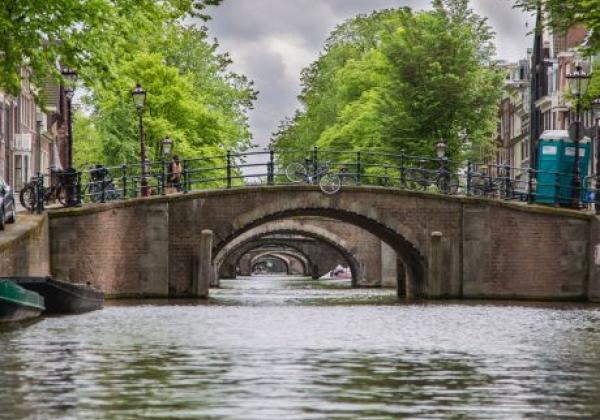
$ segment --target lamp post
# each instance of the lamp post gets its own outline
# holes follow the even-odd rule
[[[63,87],[67,101],[67,150],[67,168],[70,169],[73,167],[73,146],[72,123],[72,100],[74,95],[77,78],[77,73],[73,70],[66,68],[61,70],[61,73],[65,82],[64,87]]]
[[[441,140],[436,144],[436,154],[439,161],[439,177],[438,186],[441,187],[441,191],[444,195],[450,193],[450,179],[448,175],[447,164],[448,159],[446,154],[448,147],[446,143],[443,139],[439,139]]]
[[[139,124],[140,155],[141,175],[141,192],[143,197],[149,196],[148,182],[147,177],[147,172],[146,155],[144,134],[143,115],[143,111],[145,106],[146,96],[146,92],[138,82],[132,92],[132,97],[138,114]]]
[[[162,181],[162,192],[164,195],[167,183],[172,175],[169,169],[169,165],[167,161],[171,153],[173,142],[167,135],[161,142],[161,159]]]
[[[598,195],[600,192],[600,96],[592,102],[592,108],[594,115],[595,126],[596,132],[596,167],[595,171],[596,173],[595,198],[596,204],[595,208],[596,214],[600,214],[600,198]]]
[[[167,137],[162,140],[161,144],[162,148],[162,152],[163,158],[167,158],[170,154],[172,149],[173,141],[168,137]]]
[[[436,146],[436,154],[439,160],[440,159],[445,159],[446,157],[446,152],[448,147],[444,140],[440,139]]]
[[[581,117],[581,99],[586,93],[592,76],[583,70],[581,65],[577,65],[575,72],[571,73],[566,76],[569,86],[571,94],[575,97],[576,103],[576,110],[575,121],[572,125],[573,127],[571,137],[572,135],[575,147],[575,159],[573,173],[572,204],[573,208],[581,208],[581,184],[580,161],[580,153],[579,144],[583,133]]]

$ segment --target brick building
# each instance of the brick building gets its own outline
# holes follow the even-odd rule
[[[575,26],[565,33],[554,33],[545,29],[543,36],[543,84],[541,88],[541,96],[535,102],[535,107],[538,111],[538,134],[546,131],[567,130],[573,118],[572,104],[568,100],[567,74],[574,72],[576,64],[581,62],[588,73],[592,71],[592,63],[583,61],[577,50],[585,41],[588,32],[581,26]],[[528,50],[527,57],[516,63],[506,63],[501,66],[506,72],[504,94],[498,110],[498,129],[495,141],[496,147],[494,163],[524,168],[530,166],[531,96],[531,83],[533,63],[533,50]],[[584,113],[583,117],[586,127],[593,124],[592,111]]]
[[[25,69],[22,74],[21,94],[16,98],[0,90],[0,175],[18,191],[37,172],[47,173],[50,167],[62,168],[64,164],[64,152],[66,141],[66,127],[64,94],[59,86],[49,81],[44,88],[38,101],[36,102],[35,94],[36,90],[29,82]],[[44,107],[40,106],[37,102],[42,102]]]

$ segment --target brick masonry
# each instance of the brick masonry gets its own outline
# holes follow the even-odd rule
[[[591,246],[600,240],[590,240],[590,234],[600,230],[590,216],[571,211],[470,198],[444,197],[423,193],[364,187],[347,189],[334,196],[326,196],[310,186],[292,187],[263,187],[214,191],[93,206],[80,209],[55,211],[50,214],[51,266],[53,274],[74,281],[91,281],[113,296],[169,296],[186,296],[191,287],[194,256],[198,249],[201,229],[211,229],[215,234],[213,255],[242,233],[269,221],[310,216],[325,217],[352,223],[387,243],[396,253],[406,269],[407,282],[422,294],[427,295],[427,271],[431,232],[442,232],[443,281],[441,288],[441,297],[544,299],[582,299],[599,293],[597,273],[590,268]]]
[[[7,225],[6,230],[0,233],[0,276],[46,276],[50,274],[50,269],[48,249],[48,221],[46,216],[37,216],[18,214],[17,223],[13,225]]]

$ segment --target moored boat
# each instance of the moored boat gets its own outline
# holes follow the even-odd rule
[[[11,279],[21,286],[27,289],[38,293],[45,298],[46,313],[51,314],[81,313],[96,310],[103,308],[104,302],[104,296],[103,292],[88,284],[78,284],[61,281],[48,277],[16,277]]]
[[[0,323],[6,323],[26,320],[37,317],[45,310],[44,299],[40,294],[26,289],[18,285],[11,281],[4,279],[0,279]]]

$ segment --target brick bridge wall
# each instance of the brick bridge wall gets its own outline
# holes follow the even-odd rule
[[[277,186],[199,192],[193,194],[135,200],[50,212],[51,268],[53,274],[70,281],[90,281],[114,296],[168,296],[170,290],[187,290],[192,278],[193,260],[199,246],[201,230],[210,228],[215,234],[214,254],[240,234],[262,223],[291,217],[320,216],[353,223],[377,236],[393,248],[406,267],[407,283],[426,294],[432,290],[428,274],[432,232],[441,232],[443,278],[439,295],[445,297],[555,299],[584,299],[597,281],[590,264],[591,244],[600,241],[590,241],[591,216],[572,211],[491,201],[475,198],[443,197],[431,194],[370,187],[348,188],[334,196],[326,196],[310,186],[285,187]]]

